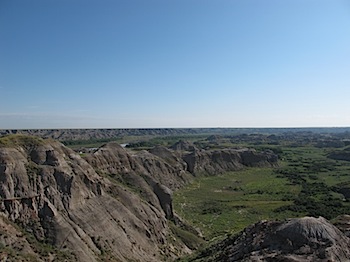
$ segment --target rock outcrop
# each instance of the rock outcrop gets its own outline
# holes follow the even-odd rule
[[[350,237],[350,215],[341,215],[332,220],[332,223],[338,228],[348,237]]]
[[[48,250],[47,246],[43,245],[32,239],[28,242],[27,235],[18,228],[15,224],[11,222],[1,215],[0,216],[0,261],[14,261],[18,262],[33,261],[43,262],[54,261],[72,261],[76,260],[76,257],[70,253],[52,249]]]
[[[172,220],[174,219],[174,216],[172,204],[172,196],[173,192],[167,187],[158,183],[156,183],[153,188],[155,193],[156,194],[158,198],[162,208],[164,211],[166,215],[166,218]]]
[[[181,151],[187,151],[192,152],[199,149],[194,145],[194,144],[187,141],[181,140],[177,142],[170,147],[172,150]]]
[[[183,156],[184,161],[187,163],[188,171],[193,174],[208,173],[206,174],[214,175],[222,173],[228,171],[232,171],[241,169],[248,166],[251,167],[256,167],[277,166],[278,160],[278,156],[271,152],[263,152],[261,153],[257,152],[253,149],[222,149],[220,150],[194,150],[190,153]]]
[[[168,237],[171,233],[167,224],[167,217],[171,218],[171,211],[166,190],[160,191],[152,186],[141,175],[137,177],[136,170],[145,171],[132,156],[122,151],[120,147],[109,145],[96,151],[94,156],[89,160],[93,165],[83,159],[79,155],[57,142],[51,141],[35,141],[29,146],[19,140],[9,147],[3,145],[0,149],[0,212],[5,218],[18,224],[26,231],[32,234],[39,241],[48,243],[58,248],[60,252],[73,252],[79,261],[98,261],[99,259],[111,261],[124,261],[128,259],[135,261],[160,261],[181,255],[190,251],[185,245],[180,243],[168,243]],[[131,177],[131,181],[135,182],[134,190],[126,185],[115,180],[107,178],[111,173],[120,174]],[[170,251],[175,249],[181,253],[174,254]],[[169,245],[177,245],[177,248],[169,248]],[[151,179],[151,174],[143,174]],[[159,194],[164,194],[165,198],[159,197]],[[140,194],[136,190],[141,190],[144,194]],[[158,196],[154,191],[159,191]],[[157,184],[156,179],[152,183]]]
[[[34,237],[37,242],[49,244],[53,249],[44,260],[60,261],[59,254],[68,254],[79,261],[124,261],[128,259],[134,261],[168,261],[192,251],[183,241],[172,241],[173,235],[168,219],[174,222],[181,220],[173,213],[172,202],[172,191],[183,186],[193,179],[193,175],[203,172],[215,174],[248,166],[275,165],[278,158],[273,158],[271,153],[258,153],[252,150],[226,150],[210,151],[198,150],[194,147],[186,147],[187,151],[183,151],[184,147],[178,147],[174,150],[163,147],[156,147],[148,151],[130,152],[115,143],[108,143],[83,157],[56,141],[18,135],[1,138],[0,143],[0,216],[10,223],[15,222],[25,232]],[[4,241],[0,238],[1,244],[5,245],[4,249],[14,247],[16,240]],[[27,241],[26,237],[22,237],[23,247],[30,253],[33,245]],[[68,256],[62,255],[61,259]]]
[[[247,228],[239,234],[232,236],[202,252],[197,258],[191,261],[288,261],[292,262],[307,261],[350,261],[350,239],[342,233],[339,229],[323,218],[305,217],[303,218],[297,218],[284,221],[261,221]]]

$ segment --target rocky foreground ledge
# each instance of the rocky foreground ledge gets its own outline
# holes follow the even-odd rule
[[[220,242],[201,252],[198,256],[194,257],[191,261],[281,261],[291,262],[328,261],[350,261],[350,239],[347,237],[348,231],[343,232],[324,218],[305,217],[303,218],[296,218],[283,221],[262,221],[244,229],[241,233],[231,236]],[[345,216],[341,220],[349,223],[349,217]]]

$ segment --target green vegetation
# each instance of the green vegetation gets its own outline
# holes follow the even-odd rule
[[[44,144],[44,140],[38,137],[25,135],[17,134],[13,134],[15,135],[8,135],[1,137],[0,138],[0,147],[5,147],[24,146],[28,147],[40,145]]]
[[[176,238],[178,238],[191,249],[193,250],[198,248],[204,245],[205,241],[189,231],[181,228],[181,227],[175,225],[173,222],[169,221],[169,225],[172,232]]]
[[[176,211],[196,227],[200,228],[208,239],[228,233],[237,232],[241,230],[248,225],[260,220],[265,219],[285,218],[291,216],[292,212],[275,213],[274,210],[292,202],[284,200],[287,197],[293,196],[299,193],[301,188],[298,185],[288,186],[288,180],[284,178],[280,178],[275,174],[271,168],[252,168],[241,171],[230,172],[220,176],[202,177],[198,178],[194,183],[183,189],[176,192],[174,198],[174,206]]]
[[[80,140],[68,140],[61,142],[65,145],[73,149],[76,149],[84,147],[87,148],[96,148],[101,146],[104,144],[109,143],[107,142],[117,141],[117,138],[104,138],[102,139],[98,139]]]
[[[327,155],[337,149],[330,143],[322,142],[324,146],[320,147],[317,135],[314,139],[304,134],[295,134],[287,137],[255,136],[241,136],[231,137],[229,143],[226,137],[214,140],[200,141],[203,147],[213,145],[216,141],[216,147],[255,147],[258,151],[271,150],[280,156],[280,164],[278,168],[247,168],[241,171],[229,172],[219,176],[207,176],[198,177],[192,184],[174,193],[174,208],[177,213],[203,232],[207,240],[229,233],[236,233],[251,224],[263,219],[282,219],[290,217],[313,216],[321,216],[330,219],[342,214],[350,214],[350,203],[340,191],[348,188],[350,196],[350,162],[330,159]]]
[[[62,141],[63,144],[73,149],[86,148],[97,148],[107,143],[112,141],[116,142],[120,144],[126,144],[128,148],[130,148],[138,150],[149,149],[153,147],[158,145],[169,146],[182,139],[189,141],[196,141],[200,139],[204,139],[208,136],[199,134],[195,135],[188,134],[190,135],[177,135],[161,136],[153,135],[131,136],[126,136],[106,138],[96,139],[69,140]]]
[[[32,262],[40,260],[44,260],[51,256],[54,260],[58,262],[63,261],[73,261],[77,259],[70,251],[66,250],[62,250],[49,244],[42,241],[37,240],[31,233],[29,233],[18,225],[4,217],[1,217],[2,223],[7,224],[17,229],[17,232],[21,232],[15,237],[18,237],[18,243],[6,245],[7,244],[0,243],[0,254],[6,255],[7,259],[3,261],[23,261]],[[12,236],[7,235],[10,233],[5,230],[0,229],[0,235],[5,239]],[[33,253],[23,247],[26,240],[30,247],[34,252]],[[11,243],[11,241],[8,242]]]

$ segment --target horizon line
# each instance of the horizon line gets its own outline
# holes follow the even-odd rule
[[[333,129],[341,128],[350,129],[350,125],[348,126],[291,126],[273,127],[275,126],[268,127],[270,126],[262,127],[70,127],[64,128],[66,127],[52,128],[0,128],[0,130],[16,131],[19,130],[119,130],[134,130],[141,129],[145,130],[160,129],[330,129],[335,128]]]

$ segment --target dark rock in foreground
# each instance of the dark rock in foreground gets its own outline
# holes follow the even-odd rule
[[[350,239],[336,227],[322,217],[317,218],[311,217],[305,217],[303,218],[297,218],[284,221],[261,221],[247,228],[239,234],[232,236],[217,244],[212,246],[204,251],[196,258],[191,261],[291,261],[350,261]]]

